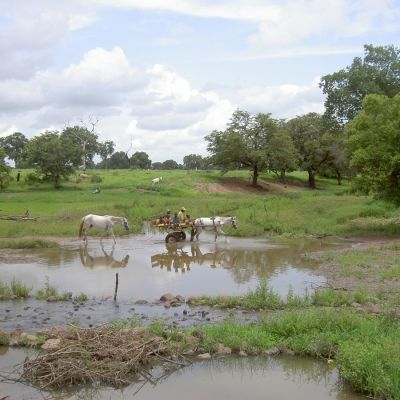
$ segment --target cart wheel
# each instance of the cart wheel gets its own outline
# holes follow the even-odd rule
[[[166,236],[165,241],[167,243],[176,243],[178,240],[177,235],[175,233],[171,233]]]
[[[179,232],[179,240],[185,241],[184,240],[186,239],[186,235],[184,231],[180,231],[182,232]]]

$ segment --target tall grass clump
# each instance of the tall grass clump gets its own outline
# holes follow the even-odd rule
[[[44,289],[38,289],[35,296],[37,300],[60,301],[67,301],[71,298],[72,294],[68,292],[59,293],[57,288],[53,286],[51,286],[48,277],[46,277],[46,281],[44,287]]]
[[[283,302],[279,295],[270,288],[266,279],[262,279],[254,291],[251,291],[244,297],[243,302],[246,308],[255,309],[264,309],[262,308],[275,309],[282,308]]]
[[[16,279],[12,279],[10,286],[12,294],[18,298],[28,298],[32,288],[27,287],[25,284],[20,281]]]

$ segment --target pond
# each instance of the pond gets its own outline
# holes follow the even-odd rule
[[[325,282],[324,278],[313,273],[316,267],[311,261],[301,257],[306,253],[325,250],[347,245],[337,240],[298,240],[274,242],[263,239],[221,238],[215,243],[210,235],[204,235],[201,241],[192,243],[187,241],[172,245],[166,245],[161,235],[142,235],[118,239],[115,247],[110,239],[104,239],[102,245],[98,239],[90,238],[87,248],[79,241],[68,241],[61,248],[18,251],[9,251],[3,258],[3,262],[0,268],[2,280],[7,281],[16,278],[33,287],[34,291],[44,287],[46,280],[61,291],[71,291],[74,295],[82,292],[89,296],[101,299],[113,297],[115,282],[115,272],[119,274],[118,300],[123,301],[131,301],[141,299],[152,301],[167,292],[184,296],[213,295],[230,295],[243,294],[256,287],[261,279],[266,279],[270,287],[283,296],[287,294],[290,286],[295,294],[302,294],[314,285],[320,285]]]
[[[52,399],[60,398],[67,399],[124,399],[133,398],[140,400],[161,398],[165,400],[174,400],[184,398],[196,400],[219,398],[228,398],[232,400],[248,398],[254,399],[289,400],[295,399],[300,400],[316,399],[321,400],[361,400],[367,397],[353,393],[350,389],[340,378],[337,369],[329,366],[326,362],[292,356],[239,358],[231,356],[226,358],[196,362],[184,368],[162,375],[161,370],[156,368],[151,371],[152,376],[151,380],[134,380],[132,384],[126,387],[118,389],[107,387],[88,387],[76,388],[61,392],[41,392],[34,388],[18,383],[8,383],[0,382],[0,394],[9,396],[13,399],[28,399],[32,400],[45,398]],[[21,363],[29,352],[19,349],[4,350],[0,346],[0,371],[11,371],[16,364]]]

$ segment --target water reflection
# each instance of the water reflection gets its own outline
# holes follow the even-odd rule
[[[114,258],[115,245],[113,245],[111,250],[108,254],[101,242],[101,247],[102,255],[98,256],[90,255],[88,249],[86,245],[82,245],[79,250],[80,259],[83,266],[90,268],[96,268],[100,267],[105,268],[125,268],[128,264],[129,258],[129,254],[122,258],[120,261]]]
[[[250,242],[232,245],[203,243],[199,242],[187,243],[165,244],[165,251],[155,254],[151,256],[151,262],[152,268],[159,268],[168,272],[183,273],[191,271],[192,265],[205,266],[211,268],[221,268],[229,271],[236,283],[245,283],[250,281],[253,277],[262,278],[268,278],[274,274],[278,268],[288,270],[294,265],[296,269],[311,270],[312,266],[309,260],[305,262],[302,261],[300,255],[305,252],[311,251],[315,251],[315,243],[311,244],[304,241],[298,241],[287,245],[282,244],[276,245],[271,244],[262,246],[256,243],[251,244]]]
[[[41,391],[36,388],[27,386],[20,383],[0,381],[0,393],[14,399],[41,399],[46,398],[71,400],[92,398],[97,400],[110,399],[128,399],[143,400],[152,399],[175,400],[181,398],[189,398],[193,400],[201,400],[209,398],[228,398],[232,400],[242,400],[246,398],[265,400],[288,399],[306,400],[310,399],[331,400],[359,400],[367,398],[355,393],[342,381],[336,368],[330,368],[325,362],[307,358],[286,356],[265,358],[261,357],[239,358],[233,357],[196,363],[182,369],[169,368],[167,372],[164,368],[154,368],[145,376],[132,376],[132,382],[129,386],[118,388],[106,387],[100,385],[73,387],[60,391]],[[26,349],[12,349],[0,356],[0,370],[7,372],[13,371],[15,365],[22,362],[26,356],[35,356]]]

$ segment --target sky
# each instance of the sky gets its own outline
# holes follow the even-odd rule
[[[100,141],[113,140],[117,151],[145,151],[153,162],[173,159],[181,163],[184,156],[190,154],[207,155],[205,136],[215,130],[223,130],[236,108],[255,113],[271,113],[273,118],[290,118],[310,112],[324,113],[324,96],[319,86],[320,77],[335,72],[351,64],[354,57],[363,57],[365,44],[400,46],[400,0],[0,0],[0,138],[18,131],[30,138],[48,130],[61,130],[66,126],[96,123],[96,131]]]

